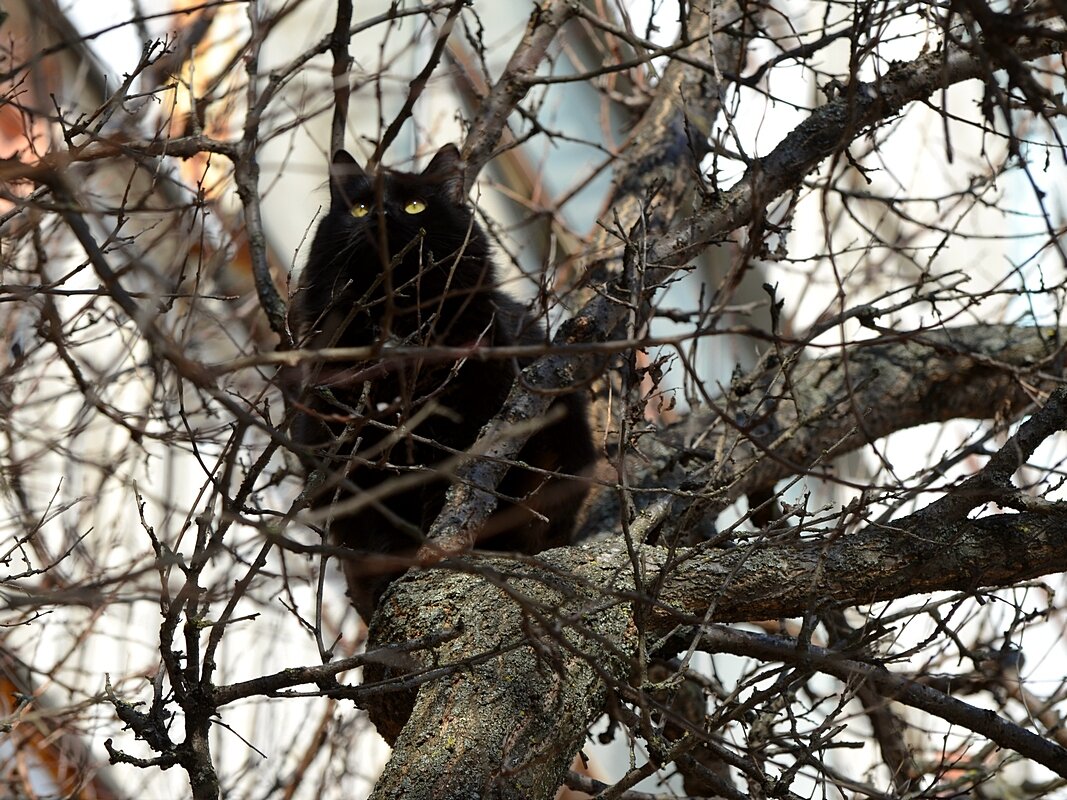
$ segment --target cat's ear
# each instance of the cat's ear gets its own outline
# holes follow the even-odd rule
[[[441,184],[447,196],[456,203],[466,203],[466,192],[464,191],[463,164],[459,150],[455,145],[450,143],[445,145],[437,152],[421,175],[432,179]]]
[[[330,177],[331,197],[332,201],[342,201],[345,205],[351,200],[344,195],[344,187],[354,178],[361,178],[366,179],[366,172],[346,150],[341,149],[334,152],[330,168]]]

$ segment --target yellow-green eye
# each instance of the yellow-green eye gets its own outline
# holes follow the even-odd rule
[[[406,203],[404,207],[405,212],[412,215],[419,214],[427,208],[426,203],[420,199],[413,199]]]
[[[360,202],[353,206],[350,212],[352,216],[359,218],[366,216],[370,212],[370,207],[368,204]]]

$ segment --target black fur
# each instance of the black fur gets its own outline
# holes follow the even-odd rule
[[[450,144],[440,150],[422,174],[384,171],[368,175],[344,150],[335,154],[331,170],[331,206],[317,229],[294,302],[296,328],[304,348],[380,346],[387,342],[418,347],[529,344],[545,342],[544,327],[498,288],[488,242],[463,194],[458,150]],[[396,477],[427,479],[386,495],[352,514],[340,509],[330,523],[330,540],[356,551],[344,563],[350,596],[359,613],[368,620],[387,584],[403,571],[441,507],[448,484],[446,476],[432,474],[435,465],[472,445],[481,429],[500,408],[517,374],[513,360],[471,358],[458,363],[434,359],[412,360],[385,357],[361,362],[318,362],[307,369],[292,438],[306,446],[303,456],[309,473],[316,470],[327,477],[314,491],[312,506],[320,509],[357,498]],[[544,477],[528,470],[512,468],[497,491],[520,502],[503,504],[478,537],[479,548],[530,553],[571,542],[576,513],[587,490],[580,480]],[[554,401],[565,417],[530,437],[518,459],[538,468],[577,476],[585,472],[594,459],[584,400],[576,392]],[[404,210],[413,201],[426,206],[416,214]],[[549,518],[547,525],[530,513],[530,508]],[[352,213],[359,205],[367,212],[359,218]]]

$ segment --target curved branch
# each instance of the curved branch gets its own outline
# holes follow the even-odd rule
[[[628,257],[635,259],[640,244],[641,261],[630,269],[643,269],[643,286],[648,295],[674,272],[671,268],[687,262],[729,232],[750,223],[770,201],[797,186],[825,158],[842,149],[871,126],[896,114],[907,104],[925,98],[948,85],[987,75],[988,64],[953,45],[946,53],[929,53],[910,63],[895,66],[886,77],[873,84],[859,84],[846,90],[843,97],[816,110],[769,154],[753,163],[739,183],[723,194],[708,196],[696,216],[663,234],[652,233],[640,243],[628,243]],[[484,428],[481,440],[493,442],[482,451],[490,460],[473,461],[460,470],[442,511],[429,532],[430,541],[445,543],[441,549],[447,553],[449,540],[484,524],[495,508],[495,497],[475,487],[497,487],[509,461],[514,459],[526,438],[507,434],[515,421],[543,416],[558,388],[588,382],[598,370],[591,357],[547,355],[525,369],[520,383],[513,387],[500,413]],[[604,290],[599,293],[553,337],[555,345],[601,341],[624,335],[632,306]],[[1050,21],[1047,38],[1032,38],[1018,42],[1016,56],[1033,60],[1061,50],[1062,21]],[[673,122],[669,114],[648,119],[651,128],[661,132]],[[677,204],[681,197],[663,199]],[[686,63],[678,69],[696,70]],[[630,164],[633,169],[643,169],[643,164]],[[625,227],[619,235],[630,235]]]
[[[645,488],[678,486],[683,480],[692,487],[687,494],[664,498],[658,519],[672,519],[675,530],[683,535],[705,517],[758,490],[771,488],[782,478],[822,469],[829,461],[895,432],[925,424],[957,418],[990,418],[998,412],[1012,415],[1030,403],[1032,389],[1051,391],[1054,376],[1062,374],[1067,328],[1022,327],[1010,325],[977,325],[913,333],[902,333],[858,343],[834,355],[781,367],[773,374],[731,387],[727,394],[705,399],[705,407],[659,437],[659,446],[644,454],[655,458],[633,464],[634,483]],[[595,520],[617,518],[617,508],[597,508]],[[967,511],[984,501],[982,495],[972,494],[954,503],[968,502]]]
[[[692,219],[689,228],[679,228],[651,244],[649,262],[659,265],[681,265],[730,232],[747,224],[773,200],[794,188],[826,158],[843,149],[874,125],[897,114],[910,103],[928,98],[948,87],[964,81],[989,77],[989,62],[956,45],[947,45],[944,51],[929,52],[910,62],[895,64],[885,77],[872,83],[858,83],[845,88],[840,97],[818,108],[767,155],[755,161],[736,185],[721,195],[710,196]],[[1033,36],[1017,41],[1011,51],[1015,61],[1029,61],[1061,52],[1067,24],[1059,18],[1033,29]],[[1002,70],[1012,65],[998,64]]]

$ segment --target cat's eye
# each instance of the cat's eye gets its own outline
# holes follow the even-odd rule
[[[365,217],[370,211],[370,206],[366,203],[356,203],[352,208],[350,212],[352,216],[359,218]]]
[[[412,199],[405,204],[404,209],[405,212],[412,215],[419,214],[427,208],[426,203],[420,199]]]

